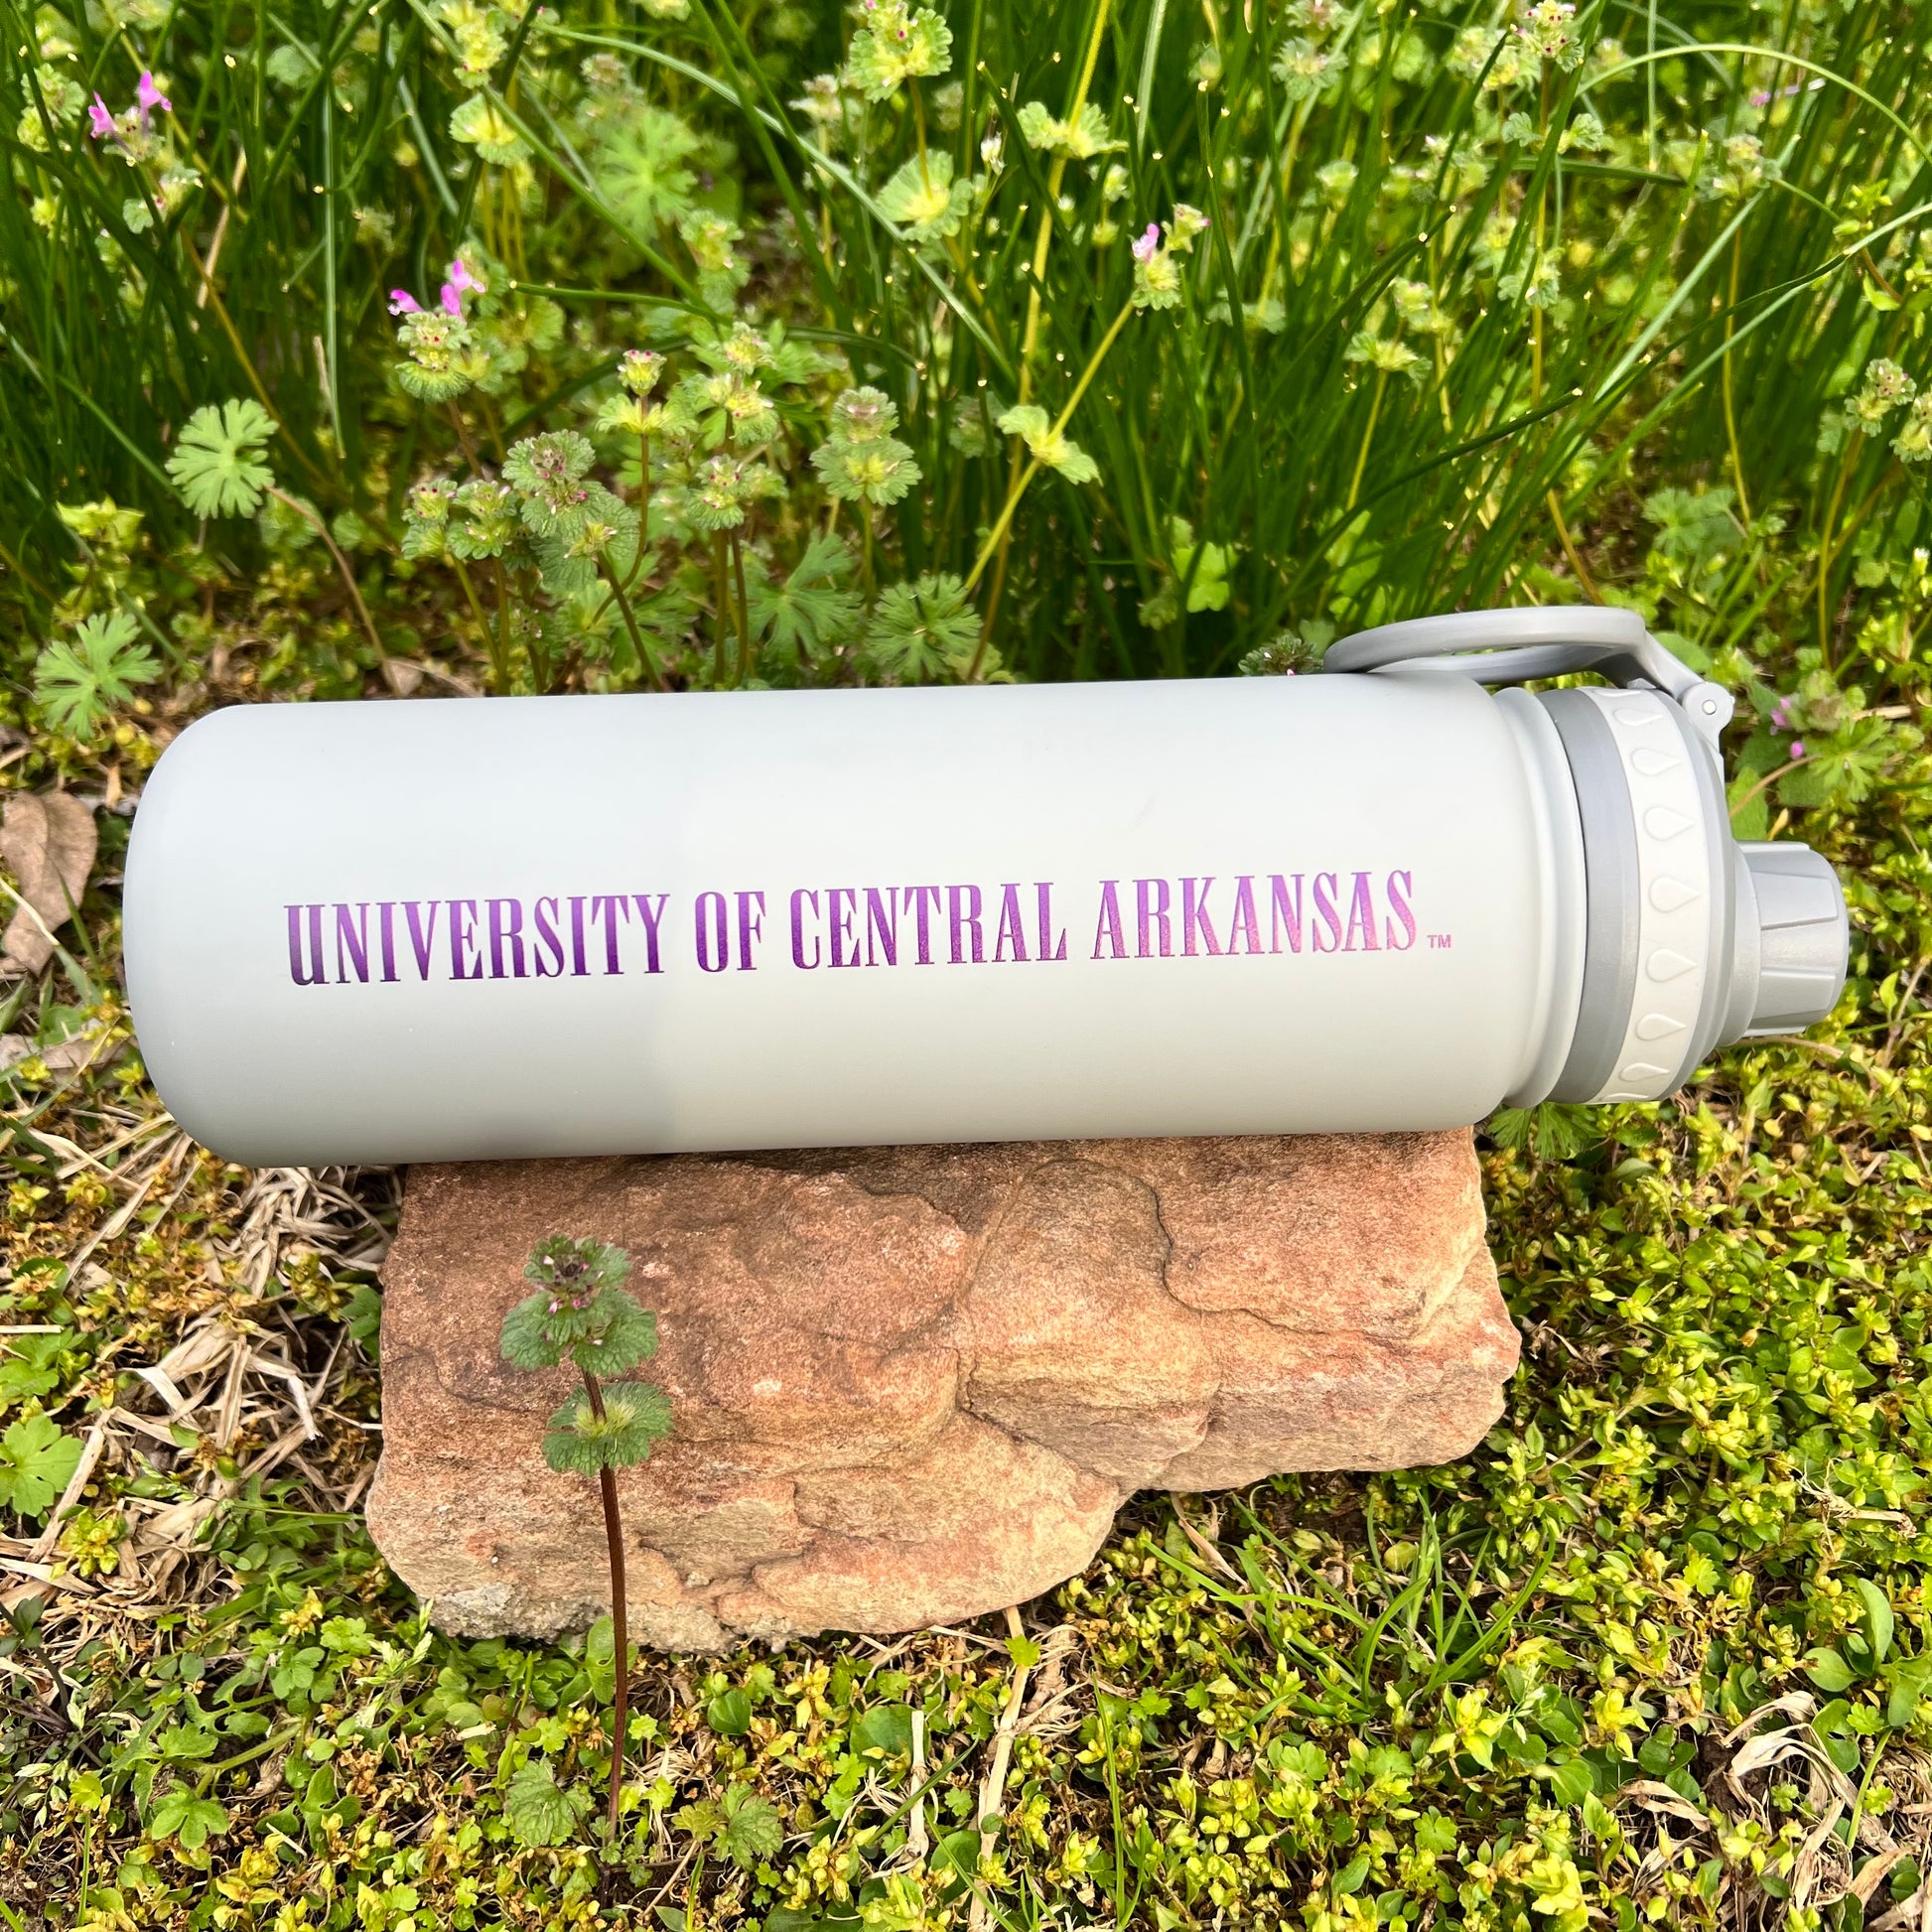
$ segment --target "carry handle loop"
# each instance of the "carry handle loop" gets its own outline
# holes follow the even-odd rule
[[[1458,674],[1485,685],[1511,684],[1587,671],[1597,672],[1617,685],[1655,688],[1681,706],[1699,737],[1716,752],[1720,735],[1733,714],[1734,700],[1721,687],[1702,678],[1649,633],[1640,613],[1614,607],[1571,606],[1452,613],[1384,625],[1336,640],[1324,655],[1323,672],[1364,673],[1393,669]]]

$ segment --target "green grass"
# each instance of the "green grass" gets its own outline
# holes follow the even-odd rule
[[[602,0],[543,16],[414,1],[102,5],[10,10],[1,44],[0,785],[87,797],[102,828],[94,880],[50,971],[0,990],[9,1184],[0,1393],[0,1894],[9,1924],[445,1932],[623,1919],[672,1931],[1062,1926],[1547,1927],[1916,1925],[1932,1799],[1932,1543],[1921,1529],[1932,1344],[1927,698],[1932,422],[1923,6],[1589,6],[1523,19],[1499,10],[984,0],[908,28],[933,72],[840,93],[857,22],[828,7]],[[1682,1102],[1498,1118],[1483,1144],[1493,1242],[1528,1349],[1502,1425],[1463,1464],[1382,1477],[1287,1477],[1234,1496],[1138,1502],[1092,1569],[1013,1626],[638,1668],[624,1830],[597,1835],[611,1674],[593,1645],[458,1642],[426,1627],[359,1526],[379,1397],[369,1224],[394,1219],[390,1177],[246,1175],[174,1137],[132,1051],[117,986],[116,887],[130,796],[173,730],[211,704],[267,698],[1305,669],[1338,629],[1459,603],[1626,603],[1747,702],[1731,743],[1734,828],[1811,839],[1847,876],[1856,930],[1846,999],[1812,1040],[1727,1052]],[[308,1441],[280,1379],[228,1371],[238,1337],[327,1391]],[[432,309],[455,257],[477,278],[458,333],[388,313],[394,288]],[[134,1373],[187,1344],[183,1412]],[[549,508],[542,464],[576,469],[591,511]],[[1026,1714],[1000,1793],[985,1787],[1018,1687]],[[102,1449],[68,1517],[48,1513],[97,1428]],[[146,69],[172,105],[133,108]]]

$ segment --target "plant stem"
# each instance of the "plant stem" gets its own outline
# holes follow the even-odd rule
[[[310,506],[271,483],[267,493],[311,522],[321,536],[335,560],[366,635],[380,660],[388,655],[377,633],[351,569],[321,514]]]
[[[749,626],[749,603],[741,543],[738,531],[735,527],[730,533],[730,546],[737,591],[737,619],[739,638],[739,656],[735,686],[742,689],[751,674],[752,650]]]
[[[614,595],[642,668],[648,676],[654,689],[661,691],[666,688],[661,672],[638,624],[624,587],[605,554],[600,553],[599,567]]]
[[[481,477],[482,465],[479,455],[453,400],[446,406],[448,414],[473,475]]]
[[[1832,529],[1854,467],[1858,446],[1854,432],[1847,430],[1848,445],[1821,529],[1816,595],[1820,647],[1825,663],[1829,666],[1832,660],[1828,599]]]
[[[631,568],[624,579],[626,589],[635,581],[643,566],[643,560],[648,539],[648,514],[650,503],[649,437],[640,433],[639,444],[640,473],[639,478],[638,526],[635,550]]]
[[[1581,587],[1591,602],[1600,605],[1603,600],[1575,543],[1562,511],[1561,500],[1556,489],[1552,486],[1547,493],[1547,502],[1563,548]]]
[[[722,529],[714,537],[714,593],[716,625],[715,629],[712,686],[714,690],[724,688],[730,619],[726,571],[726,539]]]
[[[1725,342],[1722,361],[1722,394],[1731,462],[1741,519],[1747,526],[1751,519],[1749,502],[1734,416],[1731,360],[1732,317],[1727,314]],[[1741,237],[1741,228],[1732,236],[1728,300],[1728,307],[1734,316],[1738,291]]]
[[[985,542],[963,588],[970,594],[997,550],[1004,554],[1005,542],[1018,501],[1041,463],[1035,457],[1013,483],[999,517]],[[1048,440],[1059,437],[1072,414],[1134,310],[1130,299],[1119,312],[1089,359],[1059,415],[1049,429]],[[967,682],[977,673],[992,618],[991,608],[982,630],[981,645],[968,672]]]
[[[510,666],[509,639],[509,591],[507,574],[499,557],[494,560],[497,589],[497,643],[496,652],[505,689],[502,694],[507,695]]]
[[[1050,167],[1031,268],[1027,315],[1021,347],[1016,401],[1022,405],[1030,400],[1032,360],[1037,345],[1042,306],[1041,292],[1060,187],[1069,159],[1061,153]],[[1001,528],[1000,562],[972,671],[977,671],[1006,580],[1006,551],[1011,512],[1033,471],[1022,477],[1020,453],[1016,447],[1010,468],[1008,505]],[[1076,124],[1087,97],[1109,14],[1111,0],[1098,0],[1093,28],[1066,119],[1069,126]],[[983,555],[971,579],[976,582],[985,562]]]
[[[1344,510],[1352,510],[1356,503],[1367,458],[1386,387],[1387,373],[1386,369],[1378,371],[1370,412],[1356,460]]]
[[[500,690],[507,682],[508,670],[471,578],[461,559],[452,554],[450,558],[480,628],[484,647],[490,659],[492,671]]]
[[[626,1731],[629,1661],[627,1635],[625,1559],[615,1469],[607,1464],[599,1470],[600,1486],[607,1537],[612,1589],[615,1672],[613,1754],[608,1803],[608,1821],[613,1834],[618,1830]],[[593,1415],[601,1422],[606,1415],[601,1388],[595,1375],[587,1369],[582,1372],[587,1396]]]

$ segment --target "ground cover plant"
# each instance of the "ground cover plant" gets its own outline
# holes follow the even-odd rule
[[[1920,1927],[1932,1826],[1932,1546],[1920,1525],[1928,1453],[1927,661],[1932,433],[1924,6],[1049,0],[823,8],[760,0],[586,0],[542,10],[468,0],[94,0],[8,9],[0,51],[0,710],[7,926],[0,1044],[9,1178],[0,1366],[0,1896],[9,1925],[393,1930],[631,1922],[694,1927],[1155,1925]],[[1678,1102],[1498,1117],[1482,1143],[1495,1249],[1528,1348],[1502,1424],[1464,1464],[1380,1478],[1285,1478],[1233,1497],[1145,1501],[1082,1580],[983,1628],[637,1666],[616,1830],[603,1821],[621,1654],[608,1629],[549,1646],[444,1638],[386,1575],[355,1514],[378,1447],[379,1262],[395,1213],[395,1175],[227,1169],[180,1135],[146,1086],[117,984],[116,885],[133,800],[167,738],[215,703],[331,697],[1309,670],[1338,630],[1461,603],[1623,602],[1743,700],[1729,743],[1735,829],[1802,834],[1839,863],[1854,900],[1853,980],[1812,1039],[1729,1051]]]

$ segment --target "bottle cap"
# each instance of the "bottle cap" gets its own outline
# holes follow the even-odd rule
[[[1828,1016],[1835,1006],[1846,980],[1849,948],[1849,916],[1840,884],[1829,862],[1805,845],[1781,842],[1739,844],[1754,902],[1758,961],[1745,1037],[1798,1034]],[[1750,916],[1750,908],[1739,902],[1740,925]]]

